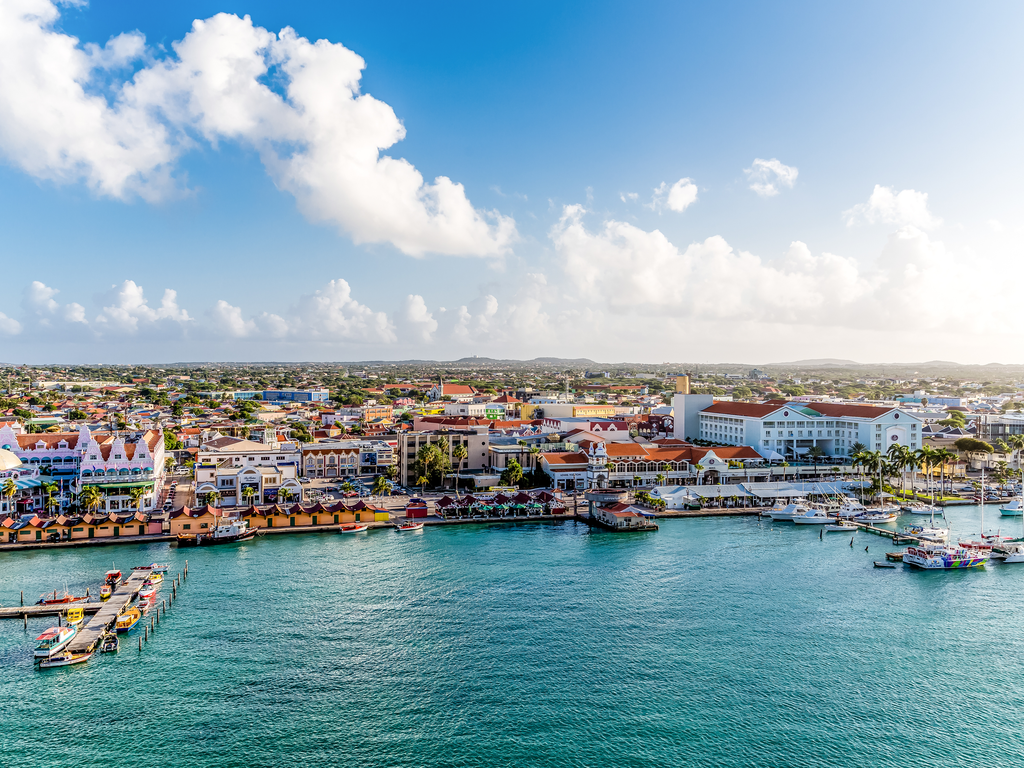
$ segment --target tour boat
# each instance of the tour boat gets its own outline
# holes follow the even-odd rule
[[[836,522],[836,518],[830,516],[824,510],[816,509],[808,509],[806,513],[801,515],[794,515],[792,519],[793,523],[801,525],[822,525],[831,524]]]
[[[904,552],[903,563],[923,569],[940,569],[945,570],[971,568],[985,565],[989,558],[989,553],[978,549],[970,549],[942,544],[925,544],[914,547],[910,547]]]
[[[100,592],[100,596],[101,600],[105,601],[109,599],[113,592],[113,587],[109,584],[105,584],[101,586]]]
[[[53,605],[68,604],[88,601],[88,596],[83,596],[79,597],[73,596],[65,589],[64,595],[58,595],[56,589],[52,594],[48,593],[44,595],[37,601],[37,605]]]
[[[178,546],[204,546],[242,542],[250,540],[256,536],[258,529],[250,528],[246,520],[239,518],[229,520],[225,518],[222,524],[215,527],[211,532],[204,534],[178,534],[177,539]]]
[[[48,629],[36,638],[38,644],[34,652],[35,658],[45,658],[60,651],[68,645],[77,634],[77,629],[74,627],[52,627]]]
[[[66,611],[65,619],[68,626],[76,627],[84,621],[84,607],[78,606],[76,607],[69,607]]]
[[[396,525],[396,530],[400,532],[422,530],[424,527],[424,523],[417,523],[407,522]]]
[[[344,534],[353,533],[357,533],[367,531],[369,527],[369,525],[365,523],[348,523],[340,525],[339,532]]]
[[[105,577],[105,583],[115,586],[121,583],[122,577],[122,572],[119,570],[111,570],[106,572]]]
[[[94,654],[90,651],[84,653],[76,654],[65,652],[40,661],[39,668],[52,668],[72,665],[86,662]]]
[[[119,648],[119,640],[116,633],[107,633],[103,635],[100,650],[104,653],[117,652]]]
[[[131,607],[122,614],[117,617],[115,628],[117,633],[126,633],[135,627],[142,617],[142,612],[136,607]]]

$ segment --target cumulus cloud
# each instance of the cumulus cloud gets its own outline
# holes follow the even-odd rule
[[[438,327],[438,322],[426,305],[424,298],[419,295],[408,295],[397,315],[397,324],[401,338],[423,343],[430,343]]]
[[[97,80],[128,64],[156,55],[137,32],[118,36],[101,48],[56,31],[59,12],[50,0],[6,0],[0,10],[0,149],[28,174],[60,182],[84,181],[95,193],[124,200],[135,194],[154,201],[175,193],[174,169],[179,156],[200,142],[236,141],[255,148],[277,186],[293,194],[307,218],[335,225],[359,243],[389,243],[411,256],[432,252],[452,255],[501,256],[517,236],[514,220],[497,212],[474,209],[461,185],[442,175],[428,183],[410,162],[381,153],[405,137],[405,129],[389,105],[359,91],[364,59],[340,44],[322,40],[311,42],[287,27],[276,34],[253,24],[250,18],[224,14],[197,21],[169,55],[142,66],[131,79],[108,84],[109,100],[96,86]]]
[[[14,336],[20,333],[22,329],[21,323],[14,319],[9,317],[0,311],[0,334],[7,336]]]
[[[909,225],[921,229],[931,229],[941,224],[942,220],[932,215],[928,208],[928,194],[909,189],[896,193],[892,188],[876,185],[871,195],[866,203],[859,204],[844,212],[843,216],[848,226],[861,222],[872,224],[880,223],[894,225],[901,227]]]
[[[777,159],[764,160],[756,157],[751,167],[744,170],[747,175],[750,188],[760,196],[769,197],[779,194],[782,187],[793,188],[798,175],[798,169],[784,164]]]
[[[665,208],[677,212],[682,212],[697,200],[698,189],[695,183],[689,178],[682,178],[669,187],[666,182],[662,182],[654,191],[651,204],[647,206],[659,212]]]
[[[33,281],[28,287],[25,292],[22,303],[27,312],[36,317],[41,324],[48,325],[56,319],[60,319],[73,323],[85,323],[85,311],[83,306],[73,302],[62,306],[55,298],[59,291],[39,281]]]
[[[144,295],[143,288],[130,280],[125,280],[122,284],[111,287],[110,304],[104,307],[93,323],[105,333],[132,335],[153,325],[185,326],[191,322],[191,318],[186,311],[178,306],[175,290],[165,289],[159,307],[151,307]]]

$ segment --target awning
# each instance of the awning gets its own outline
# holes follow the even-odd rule
[[[149,481],[130,482],[120,483],[91,483],[83,484],[82,488],[93,486],[106,489],[113,488],[128,488],[148,486],[152,486],[155,482],[151,480]]]

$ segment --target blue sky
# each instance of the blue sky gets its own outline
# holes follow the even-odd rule
[[[0,359],[11,361],[333,360],[561,355],[612,361],[768,361],[823,356],[873,360],[1017,361],[1021,178],[1019,5],[931,3],[628,4],[612,3],[422,4],[120,3],[52,6],[47,0],[0,0],[0,242],[7,300],[0,307]],[[268,70],[210,95],[229,49]],[[342,69],[355,93],[339,86]]]

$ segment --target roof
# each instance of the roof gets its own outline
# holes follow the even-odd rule
[[[722,414],[758,418],[762,418],[781,409],[786,404],[763,404],[717,401],[710,406],[702,410],[701,413]]]
[[[833,417],[843,417],[872,419],[877,418],[896,409],[890,406],[856,405],[815,402],[812,408],[824,416]]]

